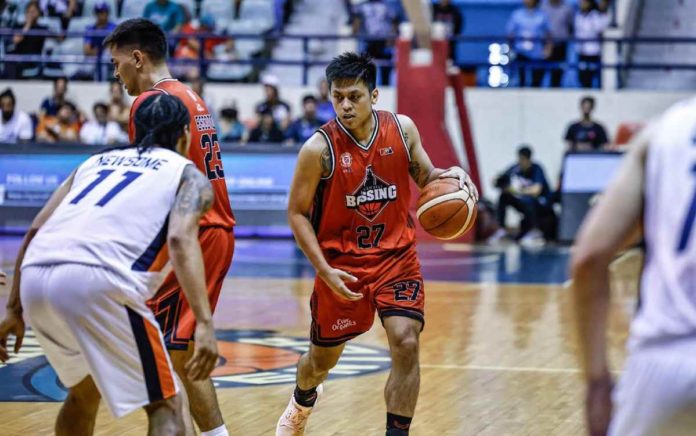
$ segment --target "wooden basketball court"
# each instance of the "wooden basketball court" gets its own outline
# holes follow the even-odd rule
[[[566,273],[568,250],[563,248],[529,252],[513,246],[498,249],[451,244],[425,244],[419,248],[426,280],[426,324],[421,343],[421,393],[411,433],[416,436],[445,435],[583,435],[582,386],[575,358],[576,344]],[[219,399],[231,435],[272,435],[276,420],[285,407],[293,389],[294,364],[306,345],[310,319],[308,302],[312,286],[311,270],[290,241],[241,241],[215,317],[223,360],[215,373]],[[352,341],[333,378],[325,384],[325,392],[311,418],[306,435],[384,435],[385,409],[382,392],[389,366],[386,338],[377,319],[372,331]],[[22,355],[0,369],[0,414],[3,418],[0,435],[50,435],[63,391],[30,335]],[[615,368],[621,368],[624,356],[623,346],[634,307],[640,256],[627,255],[614,266],[610,354]],[[140,435],[146,432],[145,412],[137,412],[116,422],[102,406],[97,424],[97,435]],[[9,272],[19,239],[0,239],[0,267]],[[1,289],[0,298],[3,308],[8,289]]]

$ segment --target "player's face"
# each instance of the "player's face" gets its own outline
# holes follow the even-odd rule
[[[342,124],[348,128],[356,128],[369,120],[372,113],[372,106],[377,103],[378,93],[377,88],[370,92],[364,81],[342,80],[336,80],[331,85],[331,100],[335,111]]]
[[[128,94],[132,96],[137,96],[143,92],[139,87],[137,78],[143,63],[143,59],[142,52],[128,47],[118,47],[118,48],[111,46],[111,60],[114,67],[114,78],[122,83]]]

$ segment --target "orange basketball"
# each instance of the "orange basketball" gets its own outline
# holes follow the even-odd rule
[[[422,227],[431,235],[439,239],[447,240],[457,238],[472,228],[477,214],[476,202],[466,187],[460,188],[458,179],[451,178],[435,179],[426,185],[421,192],[417,205],[417,217]]]

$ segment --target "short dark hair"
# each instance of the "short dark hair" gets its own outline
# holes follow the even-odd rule
[[[54,87],[61,81],[65,82],[66,88],[67,89],[68,82],[69,82],[67,77],[65,76],[60,76],[53,79],[53,85]]]
[[[96,102],[93,106],[93,111],[96,111],[97,108],[101,108],[108,112],[108,105],[103,102]]]
[[[179,139],[190,121],[189,112],[179,98],[165,94],[156,94],[146,98],[136,111],[134,116],[135,128],[135,143],[141,151],[154,146],[158,146],[169,149],[174,150]]]
[[[166,60],[167,50],[167,39],[162,29],[151,21],[143,18],[133,18],[125,21],[118,25],[106,38],[103,43],[104,47],[116,46],[114,47],[134,46],[148,55],[155,62]]]
[[[532,153],[532,149],[527,145],[523,145],[518,148],[518,156],[528,158],[526,159],[531,159]]]
[[[309,95],[305,95],[302,99],[302,103],[303,105],[307,103],[307,102],[311,102],[316,103],[317,101],[316,97],[314,95],[308,94]]]
[[[326,78],[331,86],[335,80],[346,79],[362,80],[365,84],[370,92],[376,88],[376,66],[371,56],[365,53],[358,54],[354,52],[346,52],[332,59],[326,69]]]
[[[11,88],[7,88],[1,93],[0,94],[0,100],[4,98],[9,98],[12,100],[12,104],[16,106],[16,99],[14,94]]]
[[[585,104],[586,102],[591,104],[592,108],[596,107],[595,106],[595,101],[594,97],[588,96],[583,96],[581,99],[581,105]]]
[[[68,101],[65,101],[59,105],[58,110],[59,110],[66,106],[73,112],[77,113],[77,108],[72,102]]]
[[[222,109],[221,110],[221,117],[226,118],[236,119],[238,116],[238,110],[235,108],[231,107],[227,107]]]

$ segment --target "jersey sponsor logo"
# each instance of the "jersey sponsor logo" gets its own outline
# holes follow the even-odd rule
[[[348,318],[344,318],[342,319],[338,319],[331,327],[332,331],[340,331],[345,330],[345,329],[356,325],[357,323],[353,320]]]
[[[196,129],[200,132],[205,131],[215,130],[215,124],[212,115],[209,114],[205,115],[197,115],[194,117],[196,125]]]
[[[272,332],[252,330],[224,330],[216,332],[220,357],[219,363],[212,375],[216,388],[228,388],[260,386],[295,383],[296,367],[299,357],[308,350],[310,343],[309,338],[278,335]],[[18,356],[13,355],[7,364],[0,364],[0,401],[64,401],[67,391],[48,362],[32,331],[28,329],[25,338],[24,345]],[[348,343],[337,365],[330,373],[330,378],[341,378],[359,376],[386,370],[390,367],[390,358],[388,350],[377,347]]]
[[[378,177],[372,170],[372,166],[368,166],[366,170],[366,175],[360,186],[351,194],[345,196],[346,207],[350,209],[354,209],[357,213],[369,221],[373,221],[386,207],[388,203],[397,199],[397,186],[389,183]]]
[[[392,147],[387,147],[385,148],[380,148],[379,151],[380,156],[386,156],[391,155],[393,154],[393,150]]]
[[[350,153],[346,152],[340,156],[340,162],[342,167],[345,168],[350,168],[352,164],[352,156]]]

